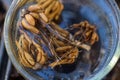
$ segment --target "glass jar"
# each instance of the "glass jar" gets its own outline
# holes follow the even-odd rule
[[[12,62],[15,67],[26,79],[31,80],[39,80],[43,79],[50,80],[81,80],[79,79],[83,78],[83,80],[99,80],[101,79],[109,73],[116,63],[120,55],[120,17],[119,10],[114,0],[60,0],[64,5],[64,9],[62,13],[62,23],[59,25],[62,25],[63,28],[66,28],[66,24],[68,26],[74,23],[86,20],[95,25],[96,25],[100,40],[99,40],[98,44],[94,45],[95,51],[91,55],[92,60],[95,62],[90,69],[90,65],[82,63],[79,63],[75,69],[71,72],[67,73],[61,73],[58,71],[57,73],[56,71],[52,69],[40,70],[36,71],[31,69],[28,69],[24,67],[19,63],[17,55],[17,49],[15,45],[15,38],[17,22],[19,18],[20,12],[20,11],[22,8],[26,8],[27,6],[35,3],[35,1],[33,0],[14,0],[12,3],[6,16],[4,27],[4,33],[5,45],[9,56]],[[69,70],[73,67],[69,66],[71,67]]]

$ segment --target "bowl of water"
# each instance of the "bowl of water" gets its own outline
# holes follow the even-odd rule
[[[61,14],[62,20],[61,18],[61,23],[58,24],[64,29],[65,29],[69,28],[66,26],[69,26],[75,23],[79,23],[79,22],[87,20],[87,21],[96,26],[96,30],[100,40],[91,47],[90,55],[90,59],[88,61],[86,57],[85,58],[86,54],[81,54],[76,63],[75,63],[71,65],[63,65],[62,67],[58,67],[54,69],[50,68],[50,67],[38,70],[35,70],[26,68],[19,63],[16,45],[15,44],[16,28],[18,20],[19,20],[20,12],[22,9],[27,7],[28,5],[35,4],[35,0],[14,0],[7,13],[4,26],[4,35],[5,45],[9,56],[12,62],[15,67],[20,73],[22,75],[27,79],[30,80],[82,80],[99,80],[105,77],[112,69],[118,60],[120,55],[120,15],[118,7],[115,1],[113,0],[83,0],[60,0],[60,1],[64,6],[64,8]]]

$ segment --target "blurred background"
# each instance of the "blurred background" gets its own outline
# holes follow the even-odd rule
[[[8,9],[11,4],[12,0],[0,0],[0,80],[26,80],[18,73],[20,72],[17,72],[15,68],[13,66],[7,55],[7,53],[4,46],[3,32],[4,22],[5,16]],[[103,80],[120,80],[120,58],[116,65],[110,73],[105,77],[104,78]],[[120,9],[120,0],[116,0],[117,3]]]

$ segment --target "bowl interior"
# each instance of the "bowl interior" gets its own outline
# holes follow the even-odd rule
[[[80,23],[78,22],[86,20],[97,27],[97,32],[99,35],[99,42],[93,45],[90,55],[91,60],[87,60],[86,58],[80,57],[80,59],[77,63],[76,65],[68,66],[67,65],[67,70],[65,67],[57,70],[54,70],[49,68],[36,71],[26,68],[25,68],[18,63],[20,62],[16,59],[18,58],[17,49],[15,45],[15,39],[17,27],[17,22],[19,19],[20,12],[22,8],[27,8],[28,5],[33,4],[34,4],[34,1],[31,0],[26,2],[22,2],[18,0],[19,1],[14,2],[12,7],[10,9],[14,8],[12,9],[14,10],[9,10],[8,15],[10,15],[6,21],[5,32],[6,30],[5,36],[6,38],[5,39],[7,43],[6,46],[8,45],[9,46],[9,50],[7,50],[9,55],[12,60],[13,64],[18,68],[19,72],[21,68],[21,72],[25,77],[30,79],[29,75],[30,76],[35,79],[40,79],[42,78],[48,80],[56,79],[74,80],[78,80],[82,78],[86,80],[88,79],[92,79],[94,77],[100,77],[100,76],[94,76],[98,73],[109,64],[111,60],[115,54],[116,48],[118,43],[118,39],[119,35],[118,34],[119,30],[118,25],[118,21],[116,15],[117,14],[114,10],[114,6],[111,5],[112,3],[108,1],[102,0],[60,0],[64,5],[65,8],[64,9],[62,13],[62,21],[59,25],[64,29],[70,28],[69,27],[69,26],[75,23]],[[101,73],[101,78],[106,75],[104,75]],[[63,71],[66,71],[66,73],[63,73]],[[82,56],[86,55],[88,54],[84,54]],[[9,51],[10,49],[10,53]]]

